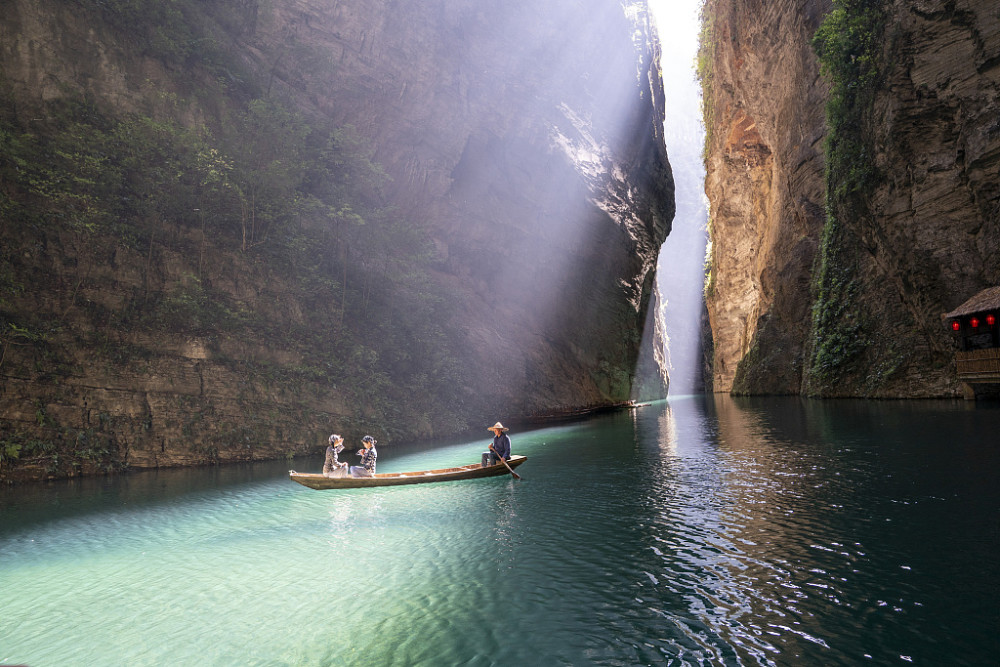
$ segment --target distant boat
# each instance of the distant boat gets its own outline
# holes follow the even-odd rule
[[[329,478],[317,473],[300,473],[293,470],[288,472],[290,479],[307,487],[320,490],[400,485],[481,478],[511,474],[507,467],[501,463],[485,467],[478,463],[459,467],[422,471],[395,473],[383,473],[370,477],[355,477]],[[507,463],[513,469],[526,461],[527,456],[513,455]]]

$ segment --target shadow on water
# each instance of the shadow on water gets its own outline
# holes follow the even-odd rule
[[[0,536],[25,527],[35,526],[47,520],[62,519],[121,508],[136,509],[178,501],[212,497],[229,487],[250,486],[286,477],[289,466],[287,461],[268,461],[245,464],[140,471],[119,475],[80,478],[0,488]]]
[[[170,503],[180,499],[210,498],[226,491],[270,482],[285,483],[289,469],[313,472],[322,471],[326,443],[317,444],[315,455],[288,460],[273,460],[210,466],[172,468],[133,471],[127,474],[78,478],[15,486],[0,486],[0,536],[23,527],[36,525],[54,517],[63,518],[123,508],[137,509],[146,506]],[[464,464],[479,461],[478,447],[485,448],[490,436],[474,439],[471,434],[433,441],[414,442],[379,448],[379,471],[394,471],[396,461],[421,460],[425,455],[458,450],[456,456],[444,458],[441,466]],[[340,458],[352,464],[359,462],[352,450],[348,450]]]

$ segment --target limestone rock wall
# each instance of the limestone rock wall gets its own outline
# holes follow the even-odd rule
[[[709,147],[707,191],[712,209],[712,280],[708,305],[713,334],[715,391],[742,393],[803,393],[826,396],[921,397],[957,396],[951,338],[941,325],[940,316],[982,288],[1000,283],[995,253],[1000,244],[1000,128],[996,113],[1000,76],[1000,8],[988,0],[884,2],[885,30],[876,103],[864,120],[877,176],[864,213],[844,219],[843,256],[851,258],[857,290],[849,300],[862,348],[835,384],[810,382],[811,351],[816,333],[809,328],[812,272],[824,220],[823,141],[826,132],[823,111],[828,88],[808,43],[832,2],[814,0],[762,3],[755,0],[721,0],[709,4],[714,29],[711,142]]]
[[[440,280],[458,293],[464,312],[458,325],[468,333],[462,355],[483,370],[483,382],[500,394],[490,400],[498,413],[572,411],[630,399],[633,370],[650,297],[657,250],[673,217],[673,184],[662,141],[662,91],[653,50],[636,48],[622,39],[638,26],[641,41],[651,38],[641,12],[629,19],[616,2],[556,2],[543,5],[520,1],[499,3],[368,3],[349,12],[336,3],[322,21],[281,20],[283,25],[323,26],[316,38],[340,48],[339,62],[353,74],[339,83],[347,96],[379,86],[344,118],[379,137],[377,159],[391,166],[397,200],[410,215],[436,221]],[[341,96],[335,88],[322,102],[333,114]],[[629,11],[643,11],[639,2]]]
[[[803,365],[804,343],[810,324],[810,273],[824,219],[823,156],[825,85],[809,41],[831,3],[827,0],[782,0],[764,3],[757,0],[720,0],[710,3],[712,78],[707,106],[710,110],[706,159],[706,190],[710,203],[710,274],[706,300],[714,342],[713,386],[715,392],[760,393],[799,393]]]
[[[373,157],[388,173],[387,195],[398,215],[431,229],[436,250],[431,288],[449,303],[450,354],[462,359],[462,404],[447,406],[461,421],[440,422],[440,401],[391,382],[380,404],[367,399],[364,387],[344,388],[306,381],[284,382],[280,371],[300,364],[301,349],[263,340],[235,340],[224,332],[170,341],[89,329],[83,317],[51,340],[62,356],[57,372],[28,347],[6,346],[0,404],[4,437],[16,432],[38,444],[66,438],[93,443],[76,448],[106,463],[142,467],[262,458],[317,452],[331,429],[359,437],[362,427],[382,437],[429,437],[479,424],[606,406],[629,400],[653,289],[656,257],[673,215],[673,185],[662,137],[663,108],[655,45],[642,3],[558,0],[542,4],[520,1],[281,0],[270,3],[221,0],[204,5],[231,28],[224,55],[254,72],[264,93],[295,101],[300,109],[352,127],[376,147]],[[191,124],[214,117],[213,101],[191,94],[207,70],[194,58],[178,70],[95,18],[102,9],[85,12],[58,0],[11,0],[0,18],[0,69],[17,113],[72,92],[122,112],[179,98],[176,118]],[[70,237],[39,245],[19,229],[19,242],[33,249],[6,259],[18,277],[47,276],[4,308],[43,308],[57,319],[101,305],[112,309],[122,293],[167,288],[203,272],[241,303],[276,322],[295,321],[316,304],[289,300],[279,279],[252,258],[211,246],[203,253],[131,252],[97,240],[82,244]],[[50,455],[33,470],[40,476],[71,475],[101,466],[78,458],[53,465]],[[163,237],[198,248],[198,234],[163,219]],[[237,76],[218,65],[213,76]]]
[[[940,318],[983,288],[1000,284],[1000,266],[995,258],[1000,245],[1000,41],[1000,8],[989,0],[889,2],[883,65],[886,80],[876,100],[871,125],[879,181],[870,204],[873,215],[854,226],[865,281],[871,295],[866,302],[877,340],[901,342],[886,347],[894,357],[889,363],[899,370],[874,388],[873,394],[888,396],[954,396],[960,393],[955,381],[954,345]],[[851,390],[861,394],[867,389],[860,379]]]

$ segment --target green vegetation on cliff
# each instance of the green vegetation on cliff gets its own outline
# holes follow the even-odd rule
[[[715,27],[715,4],[709,0],[703,0],[699,11],[700,30],[698,41],[698,48],[695,65],[695,71],[702,90],[702,96],[701,100],[703,121],[705,132],[703,159],[707,158],[713,138],[713,132],[715,128],[715,111],[713,103],[714,67]]]
[[[201,341],[213,362],[240,380],[234,399],[243,415],[223,414],[209,404],[178,406],[186,422],[166,425],[195,453],[212,460],[222,449],[243,448],[252,459],[254,442],[289,440],[307,443],[317,429],[326,429],[331,416],[303,406],[283,415],[255,414],[256,396],[272,391],[312,394],[329,390],[353,416],[337,421],[346,434],[371,430],[383,436],[403,432],[403,424],[458,430],[464,380],[450,350],[447,303],[431,286],[432,244],[419,220],[408,220],[387,205],[383,190],[389,180],[361,135],[318,114],[305,115],[292,101],[268,94],[270,67],[281,58],[314,58],[318,55],[289,41],[282,54],[265,54],[265,67],[240,64],[224,44],[253,28],[255,1],[79,0],[84,10],[102,17],[109,30],[140,53],[177,69],[179,95],[149,84],[138,107],[126,111],[72,90],[40,107],[25,108],[0,77],[0,227],[5,242],[0,259],[0,372],[7,378],[49,387],[49,402],[58,404],[80,376],[83,349],[89,366],[106,367],[108,377],[140,376],[168,356],[174,341]],[[40,403],[37,420],[0,421],[0,465],[8,470],[20,460],[58,476],[74,469],[128,467],[130,443],[150,437],[149,417],[88,416],[86,429],[47,414]]]
[[[0,108],[1,286],[0,439],[4,444],[0,479],[67,476],[101,467],[71,445],[91,428],[110,467],[148,468],[321,453],[327,434],[338,431],[353,445],[367,432],[386,443],[456,434],[472,424],[600,407],[629,398],[658,247],[669,228],[673,187],[662,139],[662,97],[646,15],[604,2],[581,14],[576,0],[548,3],[542,23],[499,0],[393,3],[232,0],[10,0],[0,18],[0,92],[10,100]],[[56,446],[59,459],[31,443]],[[607,159],[590,160],[596,144]]]
[[[879,0],[834,0],[834,7],[817,31],[813,41],[823,72],[832,83],[827,109],[826,169],[827,216],[814,275],[814,294],[810,364],[805,377],[807,393],[813,395],[833,395],[845,389],[837,383],[871,374],[863,362],[864,350],[875,343],[872,332],[874,328],[864,310],[857,255],[862,250],[854,229],[871,215],[868,203],[878,179],[869,124],[880,74],[879,66],[884,28],[883,3]]]

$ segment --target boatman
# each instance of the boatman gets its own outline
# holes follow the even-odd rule
[[[375,475],[377,452],[375,448],[376,441],[371,435],[366,435],[361,439],[364,447],[358,454],[362,457],[360,466],[350,466],[350,472],[351,476],[356,477],[372,477]]]
[[[489,447],[489,465],[496,465],[501,459],[510,461],[511,453],[511,441],[506,433],[508,430],[499,421],[487,429],[493,432],[495,437]]]

